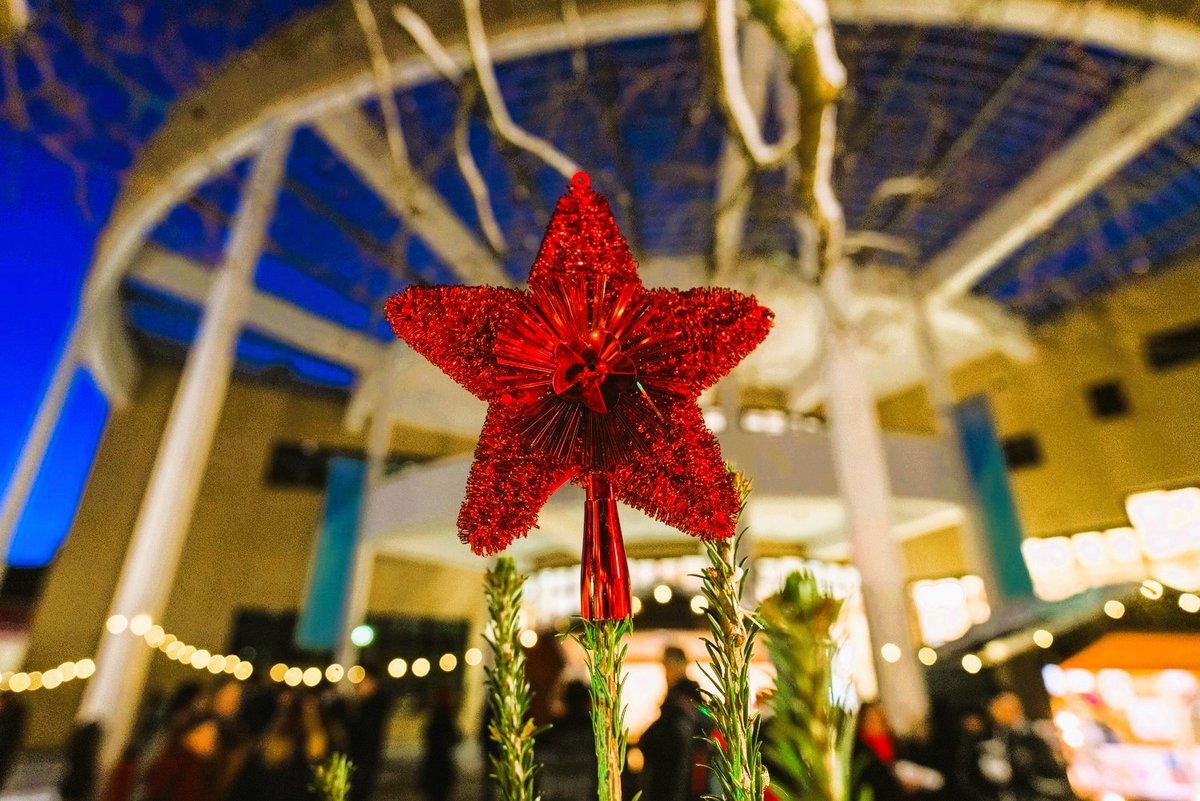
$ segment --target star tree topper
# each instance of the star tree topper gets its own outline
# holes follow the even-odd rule
[[[396,335],[489,405],[458,520],[460,538],[480,555],[496,554],[536,525],[539,512],[552,493],[569,480],[587,490],[581,589],[583,614],[590,619],[624,618],[631,612],[628,573],[616,510],[616,499],[684,532],[706,540],[732,537],[740,502],[714,436],[706,428],[696,399],[765,339],[774,315],[754,299],[724,288],[646,289],[605,199],[591,189],[587,174],[578,173],[558,203],[529,276],[528,289],[454,286],[409,288],[388,300],[387,315]]]

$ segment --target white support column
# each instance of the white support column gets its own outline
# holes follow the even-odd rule
[[[958,435],[954,413],[955,401],[948,367],[942,358],[930,318],[930,306],[917,296],[914,285],[912,295],[912,307],[915,341],[935,421],[935,431],[944,440],[949,461],[944,474],[959,487],[961,497],[966,499],[962,536],[961,540],[969,570],[983,580],[987,596],[994,616],[1001,611],[1005,598],[998,580],[965,456]]]
[[[854,328],[839,321],[831,308],[825,318],[825,375],[831,444],[835,471],[843,499],[854,563],[860,572],[881,698],[892,726],[903,736],[923,732],[929,707],[928,693],[916,657],[917,647],[908,621],[904,565],[899,549],[891,534],[892,520],[890,480],[874,398],[860,348],[859,340]],[[892,664],[881,658],[880,648],[888,642],[900,646],[900,660]]]
[[[17,463],[5,489],[0,507],[0,586],[6,573],[8,552],[14,533],[41,467],[52,435],[56,427],[78,364],[77,354],[81,328],[80,321],[75,321],[29,432],[22,446]]]
[[[262,144],[236,215],[220,274],[215,280],[191,351],[185,365],[109,612],[129,616],[145,614],[158,621],[165,611],[235,361],[235,349],[254,287],[254,276],[285,170],[292,139],[291,129],[278,124],[265,127]],[[78,716],[81,721],[98,721],[105,727],[101,765],[113,764],[129,737],[147,675],[151,648],[127,632],[117,635],[104,632],[97,654],[97,672],[89,682]]]
[[[347,667],[358,662],[358,648],[351,641],[350,636],[354,627],[362,623],[366,617],[377,550],[374,543],[364,537],[364,520],[360,518],[359,531],[338,640],[335,660]],[[374,489],[378,488],[385,477],[386,461],[391,448],[392,420],[387,411],[386,396],[381,392],[367,432],[366,465],[366,479],[361,503],[363,513]],[[385,389],[390,383],[387,379],[392,369],[390,363],[383,368]],[[390,353],[388,359],[395,358]]]

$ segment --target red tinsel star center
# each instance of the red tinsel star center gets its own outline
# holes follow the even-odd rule
[[[621,394],[636,383],[636,368],[633,360],[621,350],[620,342],[608,332],[593,329],[582,338],[573,342],[560,342],[555,349],[555,368],[552,378],[552,390],[563,399],[582,403],[593,412],[607,414]]]

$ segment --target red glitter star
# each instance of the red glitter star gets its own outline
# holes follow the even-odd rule
[[[693,536],[711,540],[732,537],[739,501],[715,438],[705,427],[697,399],[762,341],[772,325],[772,313],[753,299],[727,289],[704,288],[685,291],[643,288],[632,257],[605,200],[591,189],[587,175],[580,172],[559,201],[531,271],[527,291],[487,287],[410,288],[389,299],[386,312],[396,335],[489,405],[458,521],[461,538],[482,556],[498,552],[536,525],[538,514],[550,495],[569,479],[587,490],[583,571],[583,612],[591,618],[626,617],[629,612],[628,579],[615,505],[617,499]]]

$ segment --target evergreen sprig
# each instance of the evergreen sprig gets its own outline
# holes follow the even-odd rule
[[[354,768],[353,764],[345,754],[339,753],[332,753],[327,760],[314,768],[314,778],[312,789],[322,801],[347,801],[352,786],[350,778]]]
[[[751,710],[749,691],[749,670],[756,636],[762,628],[754,615],[742,607],[741,600],[746,576],[745,561],[735,557],[744,532],[734,539],[707,543],[706,548],[709,564],[701,574],[702,592],[707,604],[706,617],[711,635],[703,639],[712,663],[705,670],[716,691],[705,693],[705,701],[712,715],[716,734],[712,740],[710,768],[720,784],[722,795],[710,797],[727,801],[760,801],[768,779],[762,760],[759,714]],[[740,498],[739,520],[750,491],[750,482],[739,473],[732,472]]]
[[[573,635],[583,648],[590,681],[591,717],[597,759],[598,801],[622,801],[621,775],[625,760],[628,737],[621,697],[624,685],[623,666],[627,651],[626,639],[632,634],[632,623],[630,619],[585,621]]]
[[[531,690],[525,675],[526,658],[520,643],[521,627],[520,612],[525,578],[520,574],[511,558],[501,557],[486,576],[485,591],[490,621],[485,636],[493,657],[493,664],[485,670],[489,688],[488,699],[490,711],[489,736],[498,748],[490,760],[499,801],[536,801],[535,778],[538,766],[534,758],[534,739],[539,732],[530,715]]]
[[[780,591],[763,602],[758,612],[765,628],[768,650],[776,671],[776,688],[771,704],[773,715],[767,727],[765,749],[772,766],[772,790],[784,801],[847,801],[851,796],[851,765],[855,718],[844,699],[836,698],[833,687],[834,662],[842,642],[832,633],[844,602],[823,592],[815,576],[807,570],[790,573]]]

